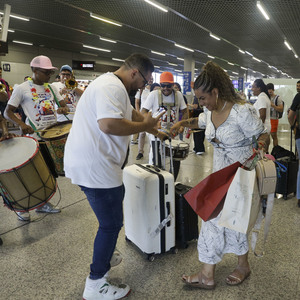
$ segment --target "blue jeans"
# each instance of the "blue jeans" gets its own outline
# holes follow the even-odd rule
[[[296,192],[297,199],[300,199],[300,169],[298,166],[297,182],[297,194]],[[300,139],[296,139],[296,145],[298,153],[299,158],[300,156]],[[300,160],[299,161],[300,163]]]
[[[115,188],[103,189],[89,188],[80,186],[81,189],[85,194],[99,222],[99,227],[94,242],[93,262],[90,266],[90,278],[95,280],[103,277],[110,269],[110,263],[117,241],[119,232],[123,225],[123,201],[125,190],[124,185]]]

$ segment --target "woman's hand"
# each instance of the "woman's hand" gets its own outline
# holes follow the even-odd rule
[[[170,129],[170,136],[174,137],[180,133],[182,133],[184,129],[185,128],[181,126],[181,122],[177,122],[177,123],[173,125]]]

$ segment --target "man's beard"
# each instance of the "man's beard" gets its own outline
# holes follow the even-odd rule
[[[131,97],[135,96],[138,90],[130,90],[129,95],[129,97]]]

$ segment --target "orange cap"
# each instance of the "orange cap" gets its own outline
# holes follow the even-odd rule
[[[174,83],[174,81],[173,74],[170,72],[163,72],[160,76],[160,83]]]

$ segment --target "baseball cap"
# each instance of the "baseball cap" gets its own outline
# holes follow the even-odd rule
[[[174,81],[173,74],[170,72],[163,72],[160,76],[160,83],[174,83]]]
[[[53,66],[51,61],[48,57],[41,55],[40,56],[34,57],[31,62],[30,65],[30,67],[34,67],[44,69],[53,70],[57,70],[57,68]]]
[[[68,65],[64,65],[60,68],[60,72],[63,72],[61,71],[66,70],[72,73],[72,68]]]

